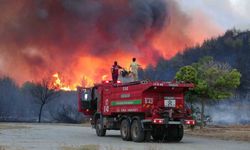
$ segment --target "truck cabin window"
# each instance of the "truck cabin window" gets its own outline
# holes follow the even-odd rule
[[[86,92],[84,95],[84,101],[87,101],[88,99],[88,94]]]
[[[83,101],[91,101],[91,90],[89,89],[83,89],[82,100]]]

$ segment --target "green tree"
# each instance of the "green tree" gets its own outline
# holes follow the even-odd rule
[[[187,66],[181,67],[179,71],[177,72],[175,77],[177,81],[194,82],[195,86],[194,90],[190,92],[192,95],[198,97],[201,103],[201,127],[203,127],[204,121],[204,113],[205,103],[210,100],[220,100],[228,98],[232,96],[234,90],[240,85],[240,81],[241,75],[236,69],[232,69],[231,66],[225,63],[215,62],[212,57],[204,57],[197,62],[198,63],[194,63],[190,66]]]
[[[188,82],[195,83],[197,79],[197,72],[195,68],[191,66],[185,66],[181,68],[180,69],[176,74],[176,79],[180,80],[178,81],[183,81]]]

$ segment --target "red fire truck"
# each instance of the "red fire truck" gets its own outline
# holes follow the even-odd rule
[[[91,88],[78,87],[78,93],[79,111],[86,115],[91,117],[91,121],[92,127],[96,129],[96,134],[99,136],[105,136],[107,130],[120,130],[122,139],[127,141],[132,140],[136,142],[141,142],[153,138],[153,140],[163,140],[180,142],[183,137],[183,124],[194,125],[195,121],[191,117],[191,111],[186,106],[184,100],[184,93],[194,86],[190,84],[172,82],[154,81],[156,82],[146,81],[142,81],[126,83],[113,83],[110,81],[105,81],[104,83],[98,84]]]

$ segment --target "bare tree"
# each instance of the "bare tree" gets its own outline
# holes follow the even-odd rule
[[[35,84],[31,87],[30,92],[32,96],[33,96],[36,103],[40,105],[38,122],[40,123],[41,121],[41,119],[43,107],[51,101],[53,100],[61,94],[50,86],[50,81],[51,80],[43,78],[42,81]]]

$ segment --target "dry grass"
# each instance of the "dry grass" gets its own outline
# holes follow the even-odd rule
[[[89,144],[90,145],[85,145],[78,147],[62,147],[62,150],[99,150],[99,145]]]
[[[83,123],[79,125],[81,126],[86,127],[91,127],[91,125],[88,121],[87,123]]]
[[[6,150],[6,147],[0,145],[0,150]]]
[[[9,124],[3,123],[5,124],[0,123],[0,130],[13,129],[19,129],[26,128],[30,128],[30,127],[18,124]]]
[[[186,130],[185,133],[191,135],[208,137],[220,139],[227,140],[231,140],[246,141],[250,142],[250,125],[241,125],[237,126],[212,126],[201,129],[194,129],[193,131],[189,130]]]

